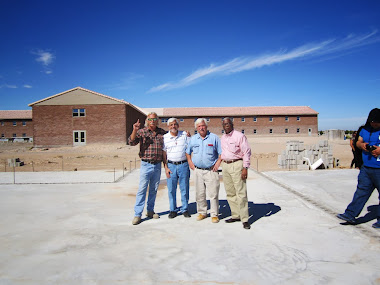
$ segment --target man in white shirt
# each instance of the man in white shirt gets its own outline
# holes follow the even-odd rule
[[[189,191],[189,183],[190,171],[185,152],[190,139],[185,131],[178,131],[179,126],[177,118],[170,118],[167,123],[170,131],[164,135],[163,158],[167,178],[168,196],[169,196],[170,212],[168,217],[171,219],[176,217],[178,210],[176,200],[177,183],[179,182],[179,186],[181,194],[181,200],[182,204],[180,211],[184,217],[189,218],[191,217],[188,211]]]

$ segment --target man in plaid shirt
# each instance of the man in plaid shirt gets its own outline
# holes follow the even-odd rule
[[[161,163],[163,159],[163,136],[166,132],[166,131],[158,127],[158,117],[156,113],[152,112],[147,115],[147,117],[144,128],[140,129],[140,124],[139,119],[133,126],[133,130],[128,140],[130,145],[134,146],[140,143],[140,148],[139,157],[141,158],[140,177],[139,188],[136,197],[136,203],[134,208],[135,214],[132,224],[137,226],[141,221],[141,216],[144,209],[147,189],[149,184],[149,191],[147,205],[147,210],[146,217],[158,219],[159,215],[154,212],[154,208],[157,191],[159,185],[161,173]]]

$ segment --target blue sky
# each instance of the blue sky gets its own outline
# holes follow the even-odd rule
[[[379,106],[380,86],[380,0],[279,1],[201,0],[145,1],[36,1],[0,0],[0,30],[2,40],[0,46],[0,110],[28,110],[28,104],[78,86],[130,102],[140,107],[197,107],[260,106],[309,106],[319,112],[319,129],[355,129],[364,122],[370,110]]]

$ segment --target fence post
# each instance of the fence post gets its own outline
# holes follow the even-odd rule
[[[135,157],[135,170],[136,168],[136,163],[137,159]]]
[[[123,178],[124,176],[124,162],[123,164]]]
[[[15,166],[13,166],[13,179],[14,177],[13,181],[14,179],[13,184],[17,183],[14,181],[16,180],[15,173]]]
[[[116,172],[114,167],[114,183],[116,180]]]
[[[34,172],[34,162],[32,160],[32,172]]]
[[[257,156],[257,166],[256,169],[257,167],[257,172],[259,172],[259,158]]]
[[[131,166],[132,161],[130,161],[130,173],[132,169]]]

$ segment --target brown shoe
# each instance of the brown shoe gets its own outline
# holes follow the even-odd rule
[[[212,223],[218,223],[219,221],[218,217],[212,217]]]
[[[251,227],[248,222],[243,222],[243,228],[246,229],[250,229]]]
[[[200,221],[206,218],[206,215],[200,214],[197,216],[197,221]]]
[[[141,223],[141,217],[137,216],[136,215],[132,221],[133,226],[134,225],[139,225],[137,224]]]
[[[238,221],[242,221],[240,219],[232,218],[225,220],[226,223],[233,223]]]
[[[157,219],[159,218],[159,215],[152,211],[148,211],[146,214],[146,216],[150,218]]]

